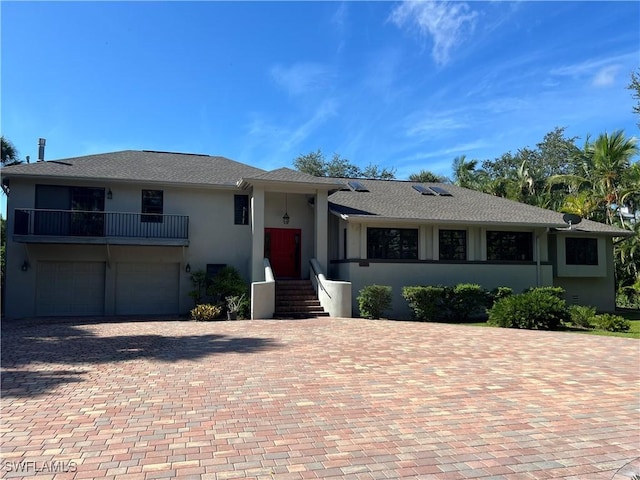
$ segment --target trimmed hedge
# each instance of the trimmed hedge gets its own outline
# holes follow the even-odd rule
[[[413,313],[414,318],[421,321],[446,321],[447,306],[445,286],[408,286],[403,288],[402,293],[403,298],[407,301]]]
[[[378,319],[383,316],[384,312],[390,308],[392,304],[392,286],[370,285],[360,290],[357,299],[361,317],[368,318]]]
[[[489,325],[510,328],[535,329],[551,330],[559,328],[565,322],[570,321],[570,315],[565,301],[558,296],[558,292],[547,288],[531,289],[525,293],[506,297],[497,301],[489,311]]]
[[[402,294],[412,311],[415,319],[422,321],[434,321],[469,322],[472,317],[484,314],[491,299],[490,294],[479,285],[463,283],[454,287],[440,286],[409,286],[403,288]]]

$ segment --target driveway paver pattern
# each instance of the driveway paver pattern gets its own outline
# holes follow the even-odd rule
[[[225,322],[89,320],[6,322],[2,325],[1,475],[6,478],[107,479],[303,479],[326,478],[367,479],[413,478],[430,479],[629,479],[640,474],[640,342],[631,339],[439,324],[351,319],[270,320]]]

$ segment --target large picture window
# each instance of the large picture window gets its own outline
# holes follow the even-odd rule
[[[467,259],[467,249],[466,230],[439,230],[439,260],[458,260],[463,261]]]
[[[565,239],[566,265],[598,265],[598,243],[596,238],[582,238],[568,237]]]
[[[373,228],[367,228],[367,256],[371,259],[418,259],[418,229]]]
[[[142,212],[141,221],[147,223],[163,223],[163,190],[142,190]]]
[[[249,199],[248,195],[234,195],[234,224],[239,225],[249,225]]]
[[[531,232],[490,231],[487,231],[487,260],[492,261],[533,261],[533,236]]]

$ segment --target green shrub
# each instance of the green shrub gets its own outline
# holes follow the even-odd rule
[[[193,320],[200,321],[209,321],[214,320],[219,317],[222,312],[222,308],[216,305],[206,304],[200,304],[190,311],[191,317]]]
[[[542,287],[533,287],[528,289],[523,293],[536,292],[545,292],[555,296],[561,300],[564,300],[565,289],[561,287],[544,286]]]
[[[628,320],[623,317],[617,315],[605,313],[605,314],[596,315],[594,322],[598,329],[613,332],[626,332],[630,330],[631,324]]]
[[[243,295],[250,298],[249,285],[242,277],[237,269],[232,266],[225,266],[219,270],[217,274],[213,278],[210,286],[207,290],[208,294],[215,298],[215,302],[224,303],[226,298],[230,296],[235,296],[239,297]]]
[[[402,292],[403,298],[407,301],[415,319],[423,321],[441,321],[462,322],[469,321],[472,317],[484,314],[489,300],[489,293],[479,285],[463,283],[454,287],[442,286],[412,286],[404,287]]]
[[[206,293],[206,288],[207,278],[205,270],[198,270],[193,273],[190,277],[192,284],[194,288],[189,292],[189,296],[191,296],[194,300],[195,305],[201,304],[204,297]]]
[[[506,297],[497,301],[489,311],[489,318],[488,323],[491,325],[510,328],[539,329],[555,329],[561,326],[563,322],[569,321],[570,316],[565,301],[558,298],[557,293],[543,290],[534,289],[525,293]]]
[[[392,287],[388,286],[375,285],[371,285],[365,287],[359,291],[359,295],[357,299],[361,316],[367,318],[372,318],[377,319],[382,317],[383,313],[391,307],[392,301]]]
[[[447,319],[448,315],[448,309],[447,305],[448,295],[448,291],[447,287],[439,286],[408,286],[403,288],[402,293],[403,298],[407,301],[415,319],[423,321],[443,321]]]
[[[462,283],[455,286],[450,292],[449,298],[450,320],[458,322],[468,322],[472,317],[485,314],[489,297],[489,293],[477,284]]]
[[[593,325],[595,321],[596,314],[596,310],[594,307],[577,305],[572,305],[569,309],[570,315],[570,319],[571,323],[577,327],[589,329],[593,328]]]
[[[494,288],[489,294],[490,302],[489,308],[498,300],[513,295],[513,290],[511,287],[502,286]]]

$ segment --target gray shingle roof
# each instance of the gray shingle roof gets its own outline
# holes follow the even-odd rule
[[[243,177],[243,182],[250,183],[253,181],[260,181],[294,183],[301,183],[315,185],[324,185],[333,186],[339,189],[346,181],[325,177],[318,177],[284,167],[278,169],[251,176]]]
[[[564,228],[566,225],[560,213],[448,184],[419,183],[406,181],[357,179],[370,191],[366,192],[338,191],[329,196],[329,206],[334,213],[348,216],[355,219],[413,221],[447,224],[476,224],[512,226],[535,226],[555,228]],[[627,231],[584,219],[574,230],[621,235],[625,235]],[[449,192],[452,196],[422,195],[411,187],[414,185],[438,185]]]
[[[224,157],[192,154],[129,150],[124,151],[27,164],[21,164],[3,168],[2,173],[3,177],[20,176],[44,177],[53,178],[57,177],[99,180],[113,180],[143,182],[152,182],[201,185],[222,185],[235,186],[238,179],[244,176],[258,176],[266,171],[234,161]]]

